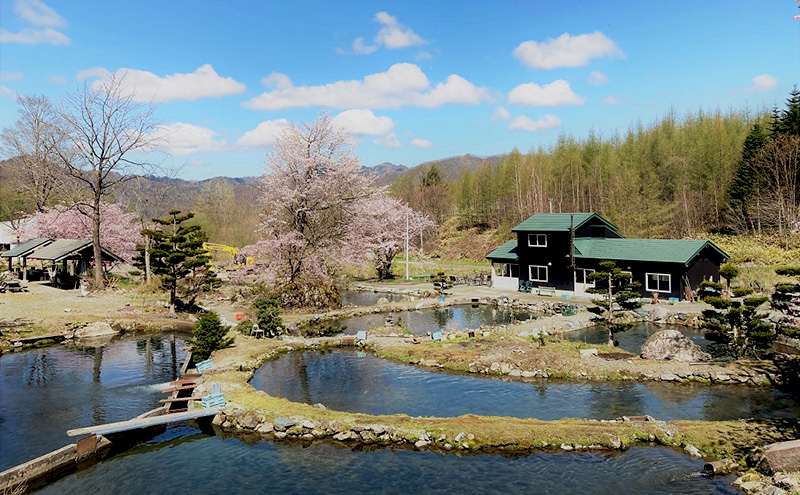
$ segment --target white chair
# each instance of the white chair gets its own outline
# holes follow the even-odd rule
[[[265,336],[264,335],[264,330],[259,328],[259,326],[256,322],[252,327],[250,336],[255,336],[256,338]]]

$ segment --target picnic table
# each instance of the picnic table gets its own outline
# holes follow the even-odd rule
[[[9,280],[5,281],[0,281],[0,292],[22,292],[27,290],[27,286],[23,285],[20,280]]]

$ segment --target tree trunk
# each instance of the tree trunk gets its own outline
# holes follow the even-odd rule
[[[103,290],[105,287],[104,283],[102,253],[100,241],[100,228],[101,224],[100,211],[100,203],[101,197],[99,193],[95,195],[93,205],[93,249],[95,265],[94,274],[94,284],[96,290]]]
[[[613,304],[612,281],[612,276],[609,272],[608,287],[608,334],[609,340],[608,345],[614,348],[613,331]]]

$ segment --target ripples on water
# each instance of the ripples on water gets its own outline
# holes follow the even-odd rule
[[[612,419],[627,415],[648,414],[662,420],[684,419],[723,420],[740,418],[793,417],[800,415],[800,405],[795,397],[775,389],[733,385],[680,384],[649,382],[596,381],[574,382],[535,379],[528,382],[430,371],[417,367],[384,360],[369,354],[338,350],[325,353],[313,351],[293,352],[265,364],[257,370],[251,384],[271,395],[311,404],[319,402],[332,409],[371,414],[387,414],[404,413],[414,416],[434,416],[447,417],[465,414],[496,415],[550,420],[568,417],[594,419]]]
[[[260,442],[249,445],[232,438],[210,437],[197,433],[161,443],[142,445],[125,454],[103,462],[90,470],[71,475],[45,488],[41,494],[105,494],[134,495],[159,492],[174,494],[329,494],[380,493],[390,495],[449,493],[458,494],[607,494],[728,494],[739,493],[730,486],[733,477],[706,478],[700,474],[703,462],[664,448],[636,448],[623,453],[608,454],[588,453],[542,453],[512,458],[491,455],[463,456],[385,449],[373,452],[353,451],[348,448],[322,443],[305,447],[294,443]]]
[[[85,347],[61,345],[21,351],[0,357],[0,471],[76,441],[65,434],[68,429],[128,419],[156,407],[163,396],[159,391],[176,377],[186,353],[178,349],[185,344],[179,337],[170,342],[170,337],[164,335],[119,338],[102,347]]]

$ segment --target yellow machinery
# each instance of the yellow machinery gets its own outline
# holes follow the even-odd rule
[[[231,254],[233,258],[233,268],[240,268],[243,266],[252,266],[255,262],[255,257],[246,257],[244,265],[241,262],[237,263],[238,248],[233,247],[216,243],[210,243],[204,242],[202,245],[203,249],[209,252],[216,251],[227,252]],[[211,268],[213,272],[215,270],[212,264]]]

